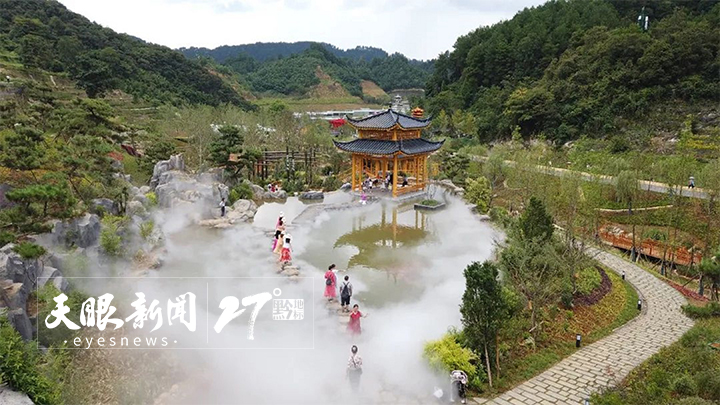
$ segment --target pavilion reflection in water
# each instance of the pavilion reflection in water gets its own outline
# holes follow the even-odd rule
[[[397,206],[389,208],[383,205],[379,223],[366,224],[366,216],[357,217],[353,221],[353,230],[337,239],[334,245],[335,248],[348,246],[354,247],[359,251],[349,259],[348,268],[362,266],[386,271],[389,277],[397,278],[413,268],[421,265],[421,261],[413,252],[415,247],[433,240],[433,233],[428,230],[428,214],[421,211],[414,211],[414,224],[410,225],[398,223],[398,214],[413,210],[413,205]]]

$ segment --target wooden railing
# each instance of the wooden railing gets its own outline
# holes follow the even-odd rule
[[[688,266],[692,264],[698,264],[702,259],[702,254],[698,252],[691,252],[684,247],[679,247],[674,249],[666,244],[659,241],[651,240],[637,240],[636,244],[639,254],[669,261],[673,261],[677,264]],[[613,246],[627,250],[631,250],[633,245],[631,237],[626,235],[618,235],[602,229],[599,233],[600,239]]]

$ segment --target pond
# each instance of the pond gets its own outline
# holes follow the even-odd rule
[[[253,224],[222,231],[194,228],[173,228],[168,234],[168,259],[156,277],[275,277],[278,266],[270,250],[272,231],[278,214],[283,211],[289,223],[288,231],[293,237],[293,264],[298,266],[304,279],[292,287],[312,294],[313,304],[305,313],[313,312],[312,347],[301,349],[234,350],[230,349],[183,351],[178,354],[189,373],[186,403],[294,403],[311,404],[353,401],[364,403],[424,403],[436,385],[447,384],[447,376],[436,376],[421,359],[424,342],[441,337],[448,327],[460,325],[459,305],[464,288],[463,269],[471,262],[489,259],[500,234],[487,223],[479,221],[462,200],[437,191],[435,197],[447,203],[445,210],[434,212],[415,212],[412,203],[375,202],[364,206],[353,202],[349,193],[330,193],[324,204],[346,204],[346,209],[326,210],[301,223],[293,222],[309,205],[292,197],[283,203],[267,203],[260,206]],[[349,336],[336,313],[326,309],[322,293],[325,288],[323,273],[333,263],[338,266],[338,279],[348,275],[354,289],[353,300],[368,317],[362,319],[363,334],[358,337]],[[360,392],[352,395],[345,377],[345,369],[352,344],[358,345],[364,366]],[[300,332],[295,336],[267,336],[282,330],[256,324],[258,340],[291,342],[309,338]],[[229,329],[228,340],[244,339],[245,329]],[[224,287],[242,288],[236,279],[228,279]],[[270,279],[268,288],[285,284],[287,280]]]

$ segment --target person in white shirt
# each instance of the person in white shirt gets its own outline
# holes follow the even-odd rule
[[[357,354],[358,350],[357,346],[353,345],[351,349],[351,355],[348,361],[346,376],[350,380],[350,384],[353,391],[357,392],[359,387],[360,377],[362,374],[362,358]]]
[[[459,398],[462,404],[466,403],[465,393],[465,389],[468,382],[468,376],[464,371],[460,370],[455,370],[451,372],[451,383],[450,402],[455,402],[455,398]]]

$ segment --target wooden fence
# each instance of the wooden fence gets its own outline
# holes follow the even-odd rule
[[[667,261],[673,261],[677,264],[687,266],[694,264],[698,264],[702,259],[701,253],[697,252],[690,252],[686,247],[679,247],[674,249],[670,246],[659,241],[651,240],[636,240],[636,245],[638,250],[638,254],[644,255]],[[624,249],[630,251],[633,245],[631,236],[623,234],[619,234],[608,232],[605,228],[599,231],[599,238],[606,243],[618,248]]]

